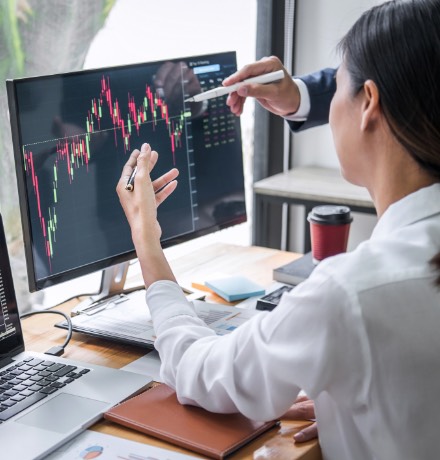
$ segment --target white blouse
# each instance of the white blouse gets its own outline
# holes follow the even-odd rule
[[[369,241],[362,243],[353,252],[336,256],[321,262],[309,278],[283,297],[278,307],[271,312],[263,312],[227,336],[217,336],[199,319],[177,285],[168,281],[155,282],[147,291],[147,299],[157,334],[156,346],[162,361],[161,375],[166,383],[176,389],[180,403],[198,405],[215,412],[240,412],[255,420],[267,420],[279,417],[291,406],[301,388],[314,400],[321,448],[325,459],[343,460],[384,459],[420,459],[438,457],[438,428],[440,424],[440,398],[436,398],[440,388],[440,290],[434,286],[436,275],[428,261],[440,250],[440,183],[415,192],[389,207],[379,221]]]

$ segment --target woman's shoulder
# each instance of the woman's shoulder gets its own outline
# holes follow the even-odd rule
[[[433,255],[431,248],[422,246],[406,240],[389,238],[390,239],[369,240],[362,243],[352,251],[329,258],[320,263],[319,269],[324,271],[342,285],[350,290],[361,291],[392,283],[407,282],[417,279],[430,279],[434,276],[429,261]]]

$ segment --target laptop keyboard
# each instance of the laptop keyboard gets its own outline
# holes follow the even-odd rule
[[[53,393],[78,379],[90,371],[90,369],[73,366],[30,357],[12,365],[0,372],[0,424]]]

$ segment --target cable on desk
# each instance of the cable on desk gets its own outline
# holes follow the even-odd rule
[[[21,319],[38,314],[56,314],[60,315],[64,317],[67,323],[68,327],[68,333],[65,342],[60,346],[53,347],[46,351],[45,354],[55,356],[59,356],[63,355],[65,347],[67,346],[71,339],[73,329],[71,319],[67,314],[61,311],[55,310],[49,310],[45,311],[37,311],[24,314],[20,316],[20,320]]]

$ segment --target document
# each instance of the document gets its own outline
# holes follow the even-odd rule
[[[224,335],[231,332],[254,316],[260,313],[256,310],[242,309],[242,308],[217,304],[201,301],[193,301],[197,315],[212,329],[216,332],[217,335]]]
[[[89,430],[87,430],[76,437],[71,441],[65,444],[47,457],[46,460],[69,460],[102,458],[103,459],[144,460],[197,460],[196,457],[128,440]]]
[[[145,290],[140,290],[131,294],[129,301],[119,302],[110,302],[92,313],[83,313],[71,318],[74,331],[81,332],[122,342],[154,348],[155,335],[151,315],[145,300]],[[197,315],[212,329],[219,335],[224,335],[232,331],[255,315],[260,313],[259,311],[195,300],[193,302]],[[67,328],[66,322],[57,323],[57,326]]]

